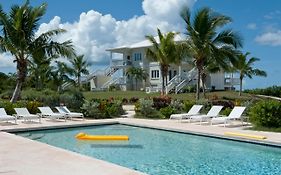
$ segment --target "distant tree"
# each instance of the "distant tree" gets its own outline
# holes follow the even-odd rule
[[[220,28],[231,22],[231,18],[214,12],[208,8],[203,8],[198,11],[195,15],[193,21],[191,18],[191,14],[189,8],[183,8],[180,14],[186,25],[186,33],[187,37],[186,42],[187,49],[197,69],[198,73],[197,80],[196,99],[199,100],[200,86],[202,72],[206,72],[207,64],[210,63],[215,64],[222,68],[228,67],[229,62],[235,61],[235,57],[237,53],[236,48],[243,46],[242,45],[242,40],[240,36],[232,30],[224,30]]]
[[[17,83],[12,97],[10,102],[16,102],[20,97],[21,89],[24,82],[28,73],[28,67],[29,61],[33,54],[36,52],[43,50],[45,55],[49,57],[53,55],[57,55],[69,57],[73,55],[74,50],[70,40],[62,43],[58,42],[52,40],[52,37],[64,32],[66,30],[59,29],[51,30],[43,33],[38,36],[35,33],[39,26],[39,21],[44,14],[45,14],[47,5],[44,3],[38,7],[31,7],[28,0],[22,6],[16,5],[12,6],[10,13],[5,13],[0,6],[0,26],[2,34],[0,36],[0,51],[5,52],[10,52],[14,57],[14,61],[17,65]]]
[[[80,88],[81,85],[81,75],[87,75],[89,74],[88,67],[90,66],[90,62],[89,64],[84,58],[84,55],[79,55],[81,56],[76,56],[72,59],[70,59],[70,61],[72,65],[72,71],[73,75],[77,78],[77,83]]]
[[[66,63],[58,61],[55,61],[56,65],[57,66],[53,66],[52,69],[51,73],[53,84],[57,87],[57,91],[60,92],[62,91],[62,85],[66,82],[75,82],[69,76],[72,72],[72,68],[69,67]]]
[[[148,76],[147,72],[144,69],[140,68],[131,67],[127,70],[126,75],[129,77],[133,77],[131,78],[135,79],[135,90],[137,90],[138,84],[137,85],[139,79],[140,80],[146,80]]]
[[[239,96],[241,96],[242,90],[242,86],[243,80],[246,76],[247,77],[251,79],[252,79],[253,76],[262,76],[266,77],[267,75],[265,71],[258,69],[254,69],[254,63],[260,60],[259,58],[252,57],[248,60],[247,61],[247,56],[251,53],[247,52],[246,54],[241,54],[238,56],[238,60],[237,61],[235,65],[234,63],[234,68],[238,71],[240,75],[239,77],[240,81],[240,85]]]
[[[177,49],[176,48],[176,44],[174,40],[176,33],[172,32],[168,32],[168,33],[164,35],[160,30],[161,29],[157,29],[158,34],[159,42],[152,36],[146,36],[146,37],[152,44],[152,48],[147,49],[146,56],[153,61],[159,62],[160,66],[160,70],[162,78],[162,93],[164,93],[165,89],[165,82],[167,82],[167,78],[168,74],[169,66],[171,63],[175,62],[174,57],[176,54]]]
[[[46,87],[47,82],[49,82],[51,78],[51,63],[54,59],[58,58],[58,55],[54,55],[50,57],[47,57],[44,52],[44,50],[40,50],[42,51],[38,51],[32,54],[32,56],[29,60],[28,68],[28,72],[29,86],[34,86],[37,90],[41,90]]]

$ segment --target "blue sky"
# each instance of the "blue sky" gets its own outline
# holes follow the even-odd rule
[[[44,2],[48,2],[48,10],[41,22],[46,24],[40,26],[39,33],[57,27],[61,27],[68,30],[69,34],[61,37],[60,39],[72,39],[77,46],[78,52],[85,54],[87,58],[94,62],[99,67],[105,67],[109,62],[109,55],[104,49],[140,41],[148,34],[154,34],[157,27],[164,31],[183,31],[183,24],[178,15],[178,10],[184,5],[188,5],[194,11],[203,7],[209,7],[218,12],[233,18],[233,23],[228,26],[241,33],[244,39],[244,44],[243,51],[251,52],[251,56],[259,57],[261,61],[255,65],[264,70],[269,74],[267,78],[254,77],[254,80],[245,80],[245,88],[264,87],[274,85],[281,85],[281,68],[281,1],[275,0],[270,0],[266,1],[262,0],[257,1],[249,0],[156,0],[85,0],[81,1],[59,0],[31,0],[31,4],[38,5]],[[0,66],[0,71],[8,72],[13,70],[13,64],[7,61],[9,56],[5,55],[0,57],[0,61],[6,62]],[[12,4],[20,4],[25,1],[19,0],[5,0],[0,3],[7,12]]]

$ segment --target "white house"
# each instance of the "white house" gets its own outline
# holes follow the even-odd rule
[[[99,72],[99,74],[95,73],[91,75],[91,90],[99,90],[107,88],[111,85],[119,86],[123,90],[132,90],[133,88],[139,90],[146,90],[147,93],[151,92],[160,91],[162,83],[162,79],[160,71],[160,65],[156,62],[151,62],[149,58],[146,57],[146,49],[153,45],[147,40],[144,41],[133,44],[127,46],[123,46],[109,49],[106,51],[109,51],[111,56],[111,63],[109,67],[104,71]],[[184,87],[194,85],[196,84],[197,71],[193,66],[188,63],[183,62],[180,66],[174,65],[170,65],[169,69],[168,80],[166,88],[166,93],[173,92],[177,93],[181,91]],[[224,90],[229,89],[235,85],[239,85],[239,80],[231,75],[223,72],[212,74],[207,74],[206,88],[216,90]],[[146,81],[140,80],[139,79],[137,83],[131,78],[125,75],[129,67],[136,67],[144,69],[149,75]],[[181,39],[178,35],[175,39],[175,41],[180,41]],[[116,55],[118,55],[116,59]]]

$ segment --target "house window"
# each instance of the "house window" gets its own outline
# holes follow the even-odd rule
[[[141,61],[142,59],[142,54],[140,53],[134,53],[134,60],[137,61]]]
[[[159,70],[152,70],[151,73],[151,79],[159,79]]]

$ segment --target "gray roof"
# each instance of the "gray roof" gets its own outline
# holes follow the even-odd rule
[[[134,43],[130,45],[121,46],[119,47],[107,49],[106,51],[109,51],[119,53],[123,53],[123,51],[133,49],[140,48],[144,48],[151,47],[152,45],[152,44],[149,40],[145,39],[147,40],[144,40],[140,42]],[[184,39],[180,35],[176,35],[174,40],[177,41],[183,41]],[[157,36],[158,37],[154,37],[158,44],[159,42],[159,37]]]

